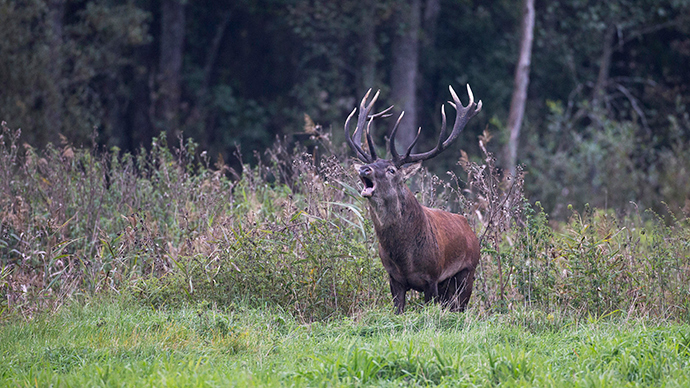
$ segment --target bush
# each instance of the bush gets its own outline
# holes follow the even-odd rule
[[[524,224],[516,229],[504,242],[508,268],[505,272],[508,303],[525,305],[576,316],[601,316],[615,311],[629,316],[690,318],[690,270],[688,238],[689,229],[687,221],[679,221],[669,226],[658,215],[646,221],[639,215],[618,219],[612,211],[588,209],[583,214],[573,211],[570,219],[556,230],[550,228],[547,216],[537,203],[537,209],[527,208]],[[495,268],[489,266],[489,275],[496,281]]]
[[[616,311],[633,316],[673,317],[686,319],[690,317],[690,247],[687,243],[690,231],[687,218],[666,220],[652,211],[635,211],[624,217],[616,216],[614,210],[595,209],[585,204],[583,213],[569,206],[570,218],[564,223],[551,225],[549,218],[539,202],[532,205],[522,195],[523,176],[519,167],[515,177],[504,177],[496,167],[493,156],[484,148],[490,137],[485,133],[480,139],[480,146],[486,158],[482,164],[470,161],[465,155],[459,162],[468,173],[468,189],[471,193],[471,205],[467,212],[480,238],[482,255],[475,282],[475,299],[483,309],[502,311],[518,304],[573,316],[602,316]]]
[[[633,212],[636,206],[663,214],[670,210],[677,212],[682,208],[686,213],[690,208],[685,205],[690,184],[687,178],[690,164],[686,135],[689,122],[683,107],[677,114],[682,117],[669,116],[671,125],[658,133],[652,133],[634,120],[616,120],[600,112],[592,112],[587,120],[577,119],[559,102],[547,102],[550,110],[545,130],[528,132],[524,139],[524,163],[528,166],[526,188],[532,200],[539,200],[550,215],[559,220],[566,220],[570,215],[568,204],[581,212],[587,203],[596,208],[615,209],[621,214]]]

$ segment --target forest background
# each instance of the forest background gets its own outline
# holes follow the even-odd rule
[[[49,143],[83,145],[134,152],[151,146],[153,138],[166,131],[169,138],[190,137],[212,156],[239,170],[238,154],[253,164],[278,137],[299,141],[306,130],[332,137],[332,144],[343,144],[342,126],[345,118],[368,88],[382,89],[381,108],[392,102],[406,111],[400,143],[407,144],[418,126],[423,127],[420,148],[430,147],[438,136],[440,104],[448,99],[448,84],[461,92],[467,82],[485,106],[455,144],[476,159],[483,157],[475,139],[486,130],[494,136],[489,148],[499,157],[499,165],[510,168],[509,110],[516,85],[516,71],[529,1],[409,0],[354,1],[298,0],[181,0],[0,0],[0,119],[22,130],[21,141],[41,149]],[[568,204],[622,210],[634,207],[688,212],[690,173],[690,0],[616,0],[612,1],[560,0],[533,2],[533,43],[530,47],[529,76],[516,160],[525,167],[525,195],[533,202],[539,200],[553,219],[569,217]],[[447,152],[428,165],[435,172],[457,169],[458,152]],[[386,129],[375,132],[378,144],[385,144]]]

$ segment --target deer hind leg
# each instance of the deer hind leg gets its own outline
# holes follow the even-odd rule
[[[425,303],[433,302],[437,302],[439,299],[439,289],[438,287],[439,283],[435,281],[430,281],[427,285],[424,291],[424,297]]]
[[[463,269],[451,277],[445,280],[439,284],[439,299],[444,306],[455,312],[460,312],[464,311],[469,301],[472,292],[474,277],[474,270],[467,269]]]

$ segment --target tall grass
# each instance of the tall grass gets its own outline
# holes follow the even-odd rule
[[[317,168],[307,156],[275,161],[270,165],[246,166],[241,179],[225,165],[212,166],[191,141],[170,147],[165,136],[154,140],[150,150],[141,149],[136,155],[122,154],[116,148],[106,153],[65,144],[41,150],[20,144],[19,133],[3,126],[0,148],[2,185],[0,247],[3,307],[31,314],[34,309],[57,307],[69,299],[106,292],[129,292],[139,296],[144,303],[159,305],[194,299],[226,304],[245,298],[255,303],[274,302],[307,320],[323,318],[332,314],[348,314],[378,303],[385,294],[381,267],[375,255],[375,243],[360,200],[354,194],[352,178],[330,157]]]
[[[206,154],[190,141],[170,145],[165,137],[156,138],[150,147],[133,154],[60,144],[38,150],[21,143],[20,133],[3,124],[0,145],[0,310],[32,316],[36,310],[53,309],[69,301],[106,293],[126,293],[144,304],[159,306],[195,301],[230,306],[238,302],[274,305],[306,322],[342,315],[361,315],[368,309],[390,305],[386,274],[378,259],[377,244],[364,202],[346,157],[325,155],[317,165],[314,158],[279,141],[255,166],[244,165],[241,175],[219,161],[212,165]],[[532,205],[523,197],[521,176],[504,178],[493,163],[493,158],[482,146],[485,155],[477,162],[464,155],[459,163],[468,175],[466,179],[451,172],[449,181],[423,171],[410,183],[422,203],[465,214],[482,240],[482,256],[473,301],[481,311],[500,311],[521,305],[547,313],[600,316],[616,311],[631,316],[658,316],[690,320],[690,274],[689,227],[685,217],[667,223],[645,210],[619,218],[609,211],[593,209],[573,214],[566,224],[552,225],[538,203]],[[337,150],[329,143],[324,149]]]

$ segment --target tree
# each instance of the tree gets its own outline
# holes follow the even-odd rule
[[[375,87],[376,79],[376,68],[379,52],[376,41],[376,28],[377,24],[376,15],[376,7],[372,6],[367,6],[362,8],[361,15],[361,31],[360,35],[361,49],[361,59],[360,57],[361,65],[360,70],[357,75],[359,79],[358,86],[358,95],[363,95],[370,88]]]
[[[148,41],[148,14],[130,2],[118,1],[99,1],[69,2],[62,0],[34,0],[22,1],[0,0],[0,50],[3,54],[0,60],[0,120],[5,120],[13,127],[22,128],[22,140],[37,147],[60,141],[60,134],[75,144],[89,143],[95,128],[103,135],[101,142],[116,145],[110,140],[120,138],[124,124],[117,124],[120,128],[112,128],[124,115],[124,111],[129,104],[127,73],[133,64],[132,50]]]
[[[510,136],[507,146],[506,159],[507,170],[514,174],[516,166],[518,145],[520,130],[524,115],[528,89],[534,26],[535,22],[535,15],[534,0],[524,0],[523,5],[523,17],[521,27],[520,51],[518,62],[515,69],[513,94],[512,95],[507,126]]]
[[[667,207],[683,206],[688,187],[679,171],[687,171],[690,160],[680,144],[688,144],[687,105],[690,101],[686,86],[690,80],[687,70],[690,63],[688,25],[690,1],[615,0],[607,2],[587,2],[554,1],[540,9],[537,25],[532,77],[534,89],[541,91],[544,110],[533,112],[538,120],[530,134],[524,137],[525,162],[528,167],[526,187],[532,198],[541,202],[549,213],[558,218],[568,216],[567,204],[581,210],[586,202],[593,206],[623,209],[632,202],[641,208],[652,208],[663,213]]]
[[[166,131],[171,138],[176,138],[179,134],[179,114],[181,90],[183,54],[185,31],[185,0],[161,0],[161,24],[159,70],[158,109],[158,118],[161,129]]]
[[[416,92],[419,72],[418,68],[419,54],[419,33],[421,17],[420,0],[401,0],[395,4],[393,41],[392,46],[391,91],[391,100],[396,106],[397,112],[404,111],[405,116],[400,125],[398,131],[399,142],[405,147],[412,143],[417,131],[417,101]]]
[[[49,0],[48,5],[47,25],[48,37],[48,58],[52,66],[49,67],[50,73],[50,79],[54,81],[47,84],[47,94],[45,100],[45,122],[50,124],[52,133],[56,134],[62,131],[62,105],[63,97],[61,87],[65,79],[62,74],[63,66],[62,50],[64,49],[63,34],[64,26],[65,0]]]

